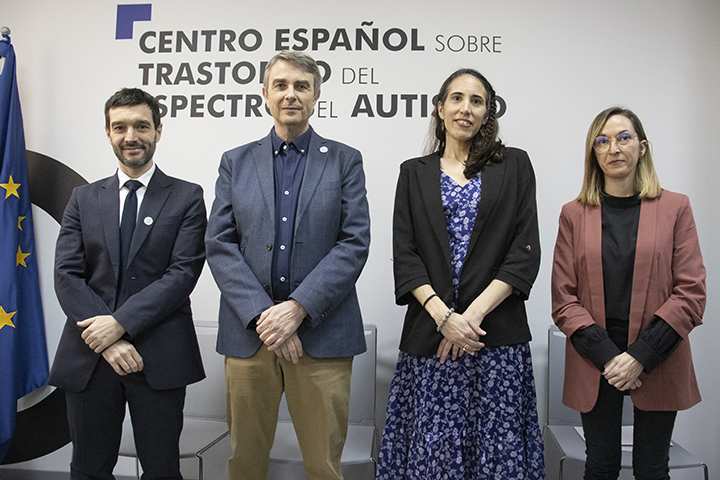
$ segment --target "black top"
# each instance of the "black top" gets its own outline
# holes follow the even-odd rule
[[[636,246],[641,203],[639,196],[621,198],[604,194],[601,201],[602,223],[602,257],[606,320],[606,330],[596,324],[577,331],[571,336],[571,342],[576,350],[581,356],[590,360],[602,372],[606,363],[622,352],[626,351],[643,365],[644,371],[648,373],[661,362],[669,357],[682,339],[662,318],[655,316],[636,341],[628,347],[629,316]]]
[[[607,319],[618,319],[627,322],[629,316],[637,236],[641,201],[638,196],[623,198],[603,195],[601,207],[602,223],[602,260],[605,301],[605,314]]]

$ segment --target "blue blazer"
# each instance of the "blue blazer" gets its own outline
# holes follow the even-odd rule
[[[314,357],[334,357],[355,355],[366,351],[362,321],[355,285],[368,256],[370,237],[370,223],[361,153],[349,146],[322,138],[312,131],[297,208],[290,275],[291,297],[303,305],[308,314],[298,330],[303,349]],[[271,273],[273,243],[275,239],[275,196],[272,143],[269,135],[262,139],[225,152],[221,160],[215,195],[206,235],[208,262],[221,294],[217,351],[225,356],[248,358],[258,350],[262,343],[254,329],[248,327],[255,318],[273,305]]]
[[[205,377],[193,323],[189,297],[203,268],[205,256],[203,238],[206,226],[206,213],[201,186],[167,176],[157,168],[148,185],[140,210],[129,253],[127,272],[131,297],[115,311],[120,255],[119,232],[119,187],[117,175],[74,189],[65,211],[56,247],[55,268],[55,291],[67,318],[50,375],[49,384],[77,393],[84,389],[101,355],[93,352],[84,342],[76,322],[99,315],[112,315],[127,331],[125,338],[131,342],[143,359],[145,376],[150,387],[157,389],[177,388],[200,380]]]

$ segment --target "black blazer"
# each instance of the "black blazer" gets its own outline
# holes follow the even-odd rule
[[[487,345],[496,346],[523,343],[531,339],[524,303],[528,296],[539,269],[540,251],[535,192],[535,178],[531,163],[525,151],[508,147],[502,163],[489,165],[483,168],[481,198],[460,280],[457,311],[462,313],[495,278],[510,284],[514,292],[484,319],[482,327],[488,334],[480,340]],[[452,273],[449,240],[441,201],[440,180],[440,158],[438,153],[406,161],[401,166],[396,193],[393,226],[394,277],[397,305],[408,305],[400,346],[400,350],[419,356],[433,356],[443,336],[436,330],[436,323],[411,293],[417,287],[429,283],[446,304],[451,305],[453,300]]]
[[[157,168],[148,185],[140,210],[130,249],[127,272],[131,297],[115,311],[120,249],[119,240],[119,187],[117,175],[75,189],[65,211],[56,247],[55,268],[55,289],[61,306],[68,317],[58,347],[48,383],[69,391],[78,392],[84,389],[101,355],[93,352],[81,338],[82,329],[75,322],[98,315],[112,315],[127,331],[125,338],[133,344],[144,361],[144,373],[150,387],[160,390],[181,387],[205,378],[193,323],[189,297],[201,272],[205,258],[203,238],[206,226],[206,213],[201,186],[167,176]]]

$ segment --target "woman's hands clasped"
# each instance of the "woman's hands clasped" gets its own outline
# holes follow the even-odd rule
[[[439,346],[436,354],[440,359],[441,364],[447,360],[448,354],[454,360],[466,353],[473,355],[486,345],[480,341],[480,337],[487,333],[479,327],[482,319],[478,320],[470,317],[467,312],[464,314],[452,313],[448,318],[441,330],[444,337]]]
[[[643,365],[626,352],[616,356],[607,363],[603,372],[604,377],[608,380],[609,384],[621,391],[640,387],[642,384],[638,377],[643,371]]]
[[[473,354],[486,346],[480,339],[487,333],[480,327],[486,315],[492,311],[512,293],[512,286],[500,280],[494,279],[482,293],[478,296],[462,314],[454,312],[449,315],[443,325],[441,320],[448,310],[447,306],[437,295],[430,285],[424,285],[413,290],[413,294],[418,300],[426,308],[437,324],[441,325],[440,330],[444,337],[441,342],[436,353],[442,364],[447,360],[448,354],[454,360],[466,353]]]

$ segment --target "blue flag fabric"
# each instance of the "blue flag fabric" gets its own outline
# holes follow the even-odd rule
[[[48,375],[48,358],[40,290],[32,213],[29,190],[26,151],[16,76],[15,52],[8,37],[4,36],[0,46],[0,125],[0,463],[9,448],[14,430],[17,407],[17,399],[46,384]]]

